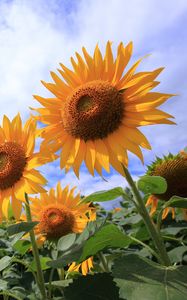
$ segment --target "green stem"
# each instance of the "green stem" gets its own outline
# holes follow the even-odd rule
[[[32,229],[30,232],[30,236],[32,247],[33,254],[37,270],[37,279],[38,286],[40,290],[42,296],[42,300],[46,300],[47,298],[46,294],[45,285],[43,274],[40,261],[39,253],[35,238],[34,230]],[[28,196],[25,192],[25,195],[26,205],[25,205],[27,221],[30,222],[32,222],[32,218],[30,208]]]
[[[138,211],[138,204],[137,204],[135,200],[134,202],[134,199],[129,196],[124,190],[123,193],[122,197],[124,200],[128,200],[129,202],[133,202],[135,206],[137,209]]]
[[[105,258],[105,257],[102,252],[98,252],[97,254],[103,266],[104,271],[108,273],[110,272],[109,268],[108,267],[107,262]]]
[[[157,228],[159,233],[160,233],[162,222],[162,216],[164,208],[163,208],[159,211],[157,219]]]
[[[52,280],[55,269],[53,267],[50,272],[49,280],[48,293],[49,299],[52,299]]]
[[[145,248],[154,256],[158,259],[158,262],[159,260],[162,264],[162,260],[161,262],[159,255],[150,247],[141,241],[130,235],[130,239],[131,239],[137,243],[141,245]]]
[[[126,179],[129,184],[131,188],[135,199],[137,204],[137,207],[138,211],[142,217],[144,222],[151,237],[156,248],[157,249],[161,260],[164,265],[169,266],[171,265],[170,259],[169,258],[164,244],[161,236],[157,230],[146,208],[143,200],[131,176],[128,170],[124,165],[123,168],[125,173]]]

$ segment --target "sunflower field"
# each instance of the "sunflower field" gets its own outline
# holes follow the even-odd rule
[[[76,53],[75,58],[71,57],[71,69],[61,63],[57,73],[51,72],[52,82],[41,82],[51,94],[50,99],[35,94],[29,119],[23,124],[19,113],[11,120],[5,115],[0,129],[0,299],[7,300],[51,300],[187,300],[187,148],[179,149],[178,154],[170,153],[166,156],[157,157],[147,168],[146,173],[135,182],[128,168],[128,152],[134,153],[144,164],[144,159],[141,148],[152,150],[151,146],[144,134],[140,131],[140,127],[161,124],[174,124],[173,116],[157,108],[175,95],[152,91],[159,83],[156,79],[164,68],[160,68],[150,71],[138,72],[137,68],[144,58],[140,59],[129,67],[133,46],[132,41],[127,45],[119,44],[114,58],[111,41],[108,41],[103,55],[97,44],[92,57],[83,46],[82,54]],[[94,176],[97,172],[103,178],[102,171],[110,172],[112,167],[124,180],[124,186],[117,186],[109,190],[104,190],[84,196],[72,184],[65,186],[59,181],[54,187],[48,188],[47,181],[38,168],[46,164],[50,164],[59,159],[60,168],[66,171],[73,170],[77,177],[81,178],[81,167],[84,163],[88,173]],[[118,200],[119,206],[109,210],[103,209],[103,202]],[[36,142],[40,144],[37,152]],[[41,107],[34,107],[37,102]]]

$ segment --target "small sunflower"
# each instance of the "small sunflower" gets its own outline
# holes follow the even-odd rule
[[[117,57],[114,61],[110,41],[106,46],[106,51],[103,57],[97,45],[93,56],[89,55],[85,48],[82,48],[84,59],[76,52],[77,62],[71,56],[72,70],[60,63],[61,69],[58,69],[61,78],[53,72],[50,73],[55,83],[46,83],[42,81],[43,85],[52,93],[55,95],[55,98],[45,98],[38,96],[34,96],[37,101],[44,107],[35,109],[39,114],[36,118],[47,125],[42,132],[41,135],[44,139],[41,147],[48,147],[52,152],[61,151],[60,160],[60,166],[67,172],[72,167],[76,175],[79,176],[79,170],[83,160],[90,173],[94,176],[94,169],[101,175],[103,167],[108,173],[110,170],[110,165],[119,172],[124,175],[122,164],[127,166],[128,162],[127,150],[135,154],[143,161],[143,158],[140,146],[147,149],[152,149],[145,136],[136,128],[143,125],[162,124],[176,124],[167,118],[172,118],[172,116],[156,108],[173,95],[154,92],[149,92],[160,83],[154,80],[164,68],[161,68],[147,72],[135,72],[142,59],[139,59],[129,70],[124,73],[132,54],[132,42],[125,47],[122,42],[118,45]]]
[[[150,214],[153,215],[157,208],[158,200],[167,201],[173,196],[187,197],[187,155],[181,154],[174,155],[170,154],[162,158],[157,158],[155,162],[152,163],[148,168],[147,174],[153,176],[160,176],[166,179],[167,185],[167,189],[165,193],[161,194],[157,194],[151,195],[148,199],[146,204],[147,206],[151,205],[151,209]],[[164,220],[166,217],[171,209],[173,219],[175,216],[175,209],[169,207],[164,209],[162,217]],[[186,209],[183,209],[184,217],[186,220]]]
[[[40,198],[36,197],[34,198],[30,198],[31,204],[30,204],[32,219],[34,221],[38,221],[39,223],[35,228],[35,233],[37,237],[37,243],[41,246],[46,240],[57,239],[70,233],[81,233],[84,229],[89,221],[95,220],[95,212],[94,208],[89,206],[89,204],[85,204],[81,203],[81,198],[80,194],[74,195],[74,191],[76,187],[70,189],[67,185],[63,190],[59,182],[56,189],[51,188],[48,193],[44,193],[40,194]],[[79,266],[74,263],[70,266],[68,271],[78,270],[81,267],[82,272],[84,273],[90,269],[92,259],[88,259],[79,265]],[[22,220],[26,220],[26,217],[23,213]]]
[[[63,190],[59,182],[56,188],[57,189],[51,188],[48,193],[41,193],[39,199],[38,197],[30,198],[31,203],[30,205],[32,217],[33,221],[38,221],[39,223],[36,227],[35,231],[38,236],[38,238],[42,237],[45,239],[56,239],[73,232],[75,233],[79,233],[83,231],[86,225],[89,220],[89,214],[91,211],[88,204],[81,203],[81,199],[80,194],[74,195],[74,191],[76,187],[70,189],[67,185]]]
[[[11,122],[5,115],[3,119],[3,124],[0,128],[0,204],[0,216],[2,221],[3,214],[7,218],[8,208],[11,198],[13,211],[16,219],[20,217],[22,206],[22,201],[25,201],[25,193],[32,194],[45,192],[45,189],[41,186],[46,184],[46,179],[37,170],[33,169],[47,162],[47,157],[45,157],[45,152],[34,153],[36,128],[36,123],[33,119],[29,118],[23,127],[22,122],[19,114]]]

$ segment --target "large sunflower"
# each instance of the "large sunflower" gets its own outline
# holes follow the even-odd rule
[[[35,228],[35,233],[37,237],[37,241],[38,245],[42,245],[45,240],[57,239],[72,232],[77,233],[81,233],[84,229],[89,221],[93,221],[96,217],[94,208],[88,204],[81,203],[81,199],[80,194],[74,195],[74,191],[76,187],[70,189],[67,185],[63,190],[59,182],[56,189],[51,188],[48,193],[44,193],[40,194],[40,198],[36,197],[34,198],[30,198],[31,202],[30,206],[32,218],[33,221],[38,221],[39,223]],[[78,271],[80,268],[84,276],[93,266],[93,258],[88,258],[87,260],[78,265],[73,262],[67,271]],[[22,215],[22,220],[26,220],[25,214]]]
[[[160,176],[166,179],[167,185],[167,189],[165,193],[152,195],[148,198],[146,205],[151,207],[150,214],[153,215],[157,209],[158,201],[160,200],[164,201],[168,201],[172,196],[177,196],[187,198],[187,156],[185,152],[175,155],[170,154],[162,158],[157,158],[148,168],[147,174],[153,176]],[[162,218],[165,219],[170,211],[172,212],[172,217],[175,217],[175,208],[166,207],[163,212]],[[183,209],[184,218],[187,219],[187,210]]]
[[[11,122],[5,115],[3,119],[3,124],[0,128],[0,216],[2,220],[2,215],[7,216],[9,203],[11,198],[13,212],[16,219],[20,216],[22,205],[21,201],[25,201],[25,193],[32,194],[45,192],[44,188],[40,185],[46,184],[46,179],[37,170],[33,169],[48,161],[46,156],[45,158],[44,152],[40,153],[34,153],[36,126],[36,121],[29,119],[28,120],[23,127],[19,113]]]
[[[44,139],[42,147],[50,147],[51,151],[61,150],[60,161],[60,166],[67,171],[72,167],[77,176],[79,175],[80,164],[84,161],[90,173],[94,176],[94,169],[101,175],[103,167],[108,173],[111,165],[120,173],[124,174],[121,163],[127,166],[128,161],[127,150],[131,151],[143,161],[143,157],[139,146],[150,149],[151,147],[145,136],[136,128],[143,125],[160,124],[175,124],[167,118],[172,118],[172,116],[155,108],[174,95],[155,92],[149,92],[160,83],[154,80],[164,68],[160,68],[149,72],[135,72],[142,59],[139,59],[125,74],[124,71],[131,57],[132,51],[132,42],[125,47],[122,42],[118,45],[117,57],[114,61],[110,41],[106,46],[106,51],[103,58],[98,46],[96,46],[93,57],[89,55],[84,47],[82,48],[84,59],[76,52],[77,62],[71,57],[71,62],[73,67],[73,71],[60,63],[61,69],[58,69],[61,78],[53,72],[50,73],[55,83],[46,83],[42,81],[43,85],[51,92],[55,95],[55,98],[45,98],[38,96],[34,96],[36,100],[44,107],[35,109],[40,115],[36,118],[47,125],[41,134]]]

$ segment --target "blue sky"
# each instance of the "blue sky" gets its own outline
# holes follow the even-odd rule
[[[160,107],[165,111],[175,116],[178,126],[164,125],[142,127],[142,131],[147,137],[152,145],[152,151],[144,151],[145,165],[154,159],[155,155],[167,154],[169,151],[175,153],[186,146],[187,120],[186,116],[187,106],[186,94],[187,38],[186,32],[187,22],[187,0],[130,0],[83,0],[79,1],[55,0],[18,0],[6,1],[0,0],[0,113],[0,122],[4,113],[11,118],[19,111],[25,121],[29,114],[29,106],[35,107],[39,105],[33,100],[32,95],[37,94],[45,96],[49,95],[41,84],[39,80],[51,81],[49,71],[55,71],[60,61],[70,66],[69,58],[76,51],[80,52],[83,45],[92,53],[97,41],[103,51],[107,40],[113,41],[114,52],[120,40],[127,44],[131,39],[134,43],[134,53],[131,63],[141,56],[151,52],[151,55],[142,64],[139,70],[151,70],[165,65],[165,69],[159,78],[161,83],[156,89],[166,93],[175,93],[180,95],[173,98]],[[88,194],[95,190],[105,189],[120,185],[125,187],[126,181],[114,171],[108,175],[104,172],[105,181],[97,175],[93,178],[89,175],[83,165],[79,181],[71,171],[64,177],[64,172],[59,169],[59,161],[41,168],[43,174],[47,177],[50,186],[54,186],[59,179],[64,184],[77,185],[83,194]],[[130,169],[135,179],[144,173],[146,169],[136,157],[130,154]]]

